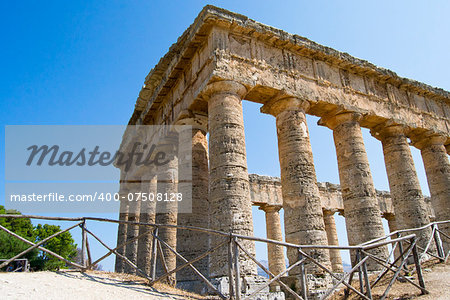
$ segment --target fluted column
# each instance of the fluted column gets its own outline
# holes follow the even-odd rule
[[[273,205],[264,205],[259,208],[265,212],[267,239],[270,239],[279,241],[283,241],[282,232],[279,211],[281,207]],[[268,258],[269,268],[270,272],[276,275],[281,273],[286,270],[286,265],[284,255],[284,248],[285,247],[269,243],[267,244],[268,252]],[[272,290],[276,290],[279,284],[275,282],[271,287]]]
[[[121,181],[120,185],[121,187],[119,193],[120,204],[119,219],[121,221],[128,221],[129,203],[127,197],[128,191],[122,186],[126,185]],[[126,242],[127,238],[127,223],[123,224],[119,224],[118,227],[117,246],[118,246]],[[115,262],[115,272],[120,273],[124,272],[125,263],[122,258],[116,255]],[[126,254],[126,244],[125,246],[118,248],[117,251],[119,254],[124,255]]]
[[[328,245],[339,246],[339,244],[334,215],[334,211],[324,211],[324,221],[326,233],[327,233]],[[330,249],[329,251],[331,264],[333,272],[342,273],[343,269],[342,260],[340,250],[336,249]]]
[[[393,214],[387,213],[382,216],[388,221],[389,232],[392,233],[398,230],[399,230],[396,220],[395,215]],[[398,244],[394,252],[394,258],[397,258],[400,254],[399,247]],[[391,238],[395,238],[398,236],[394,236]]]
[[[324,117],[319,122],[320,125],[324,125],[333,130],[333,135],[336,149],[341,189],[344,207],[348,240],[350,245],[356,245],[385,235],[382,223],[381,213],[379,209],[378,203],[367,156],[360,126],[358,122],[360,117],[359,114],[348,112],[344,112]],[[382,258],[387,258],[388,254],[387,247],[379,247],[370,251],[374,254]],[[371,270],[380,269],[380,265],[369,262],[368,268]]]
[[[152,197],[151,194],[155,195],[157,191],[157,177],[153,170],[149,168],[148,173],[143,175],[141,186],[141,196],[140,215],[139,222],[144,223],[155,223],[156,203]],[[139,226],[139,235],[145,234],[139,239],[137,253],[137,267],[149,275],[151,271],[151,259],[152,239],[153,239],[151,230],[154,228],[147,226]]]
[[[207,124],[208,120],[206,115],[199,115],[187,111],[177,123],[177,125],[190,125],[188,126],[180,127],[180,145],[192,145],[191,149],[186,149],[185,154],[180,150],[179,157],[179,175],[190,174],[191,181],[183,184],[180,179],[179,187],[179,191],[183,196],[183,201],[191,201],[190,211],[186,211],[189,207],[180,208],[178,214],[178,224],[186,226],[194,226],[202,228],[209,228],[209,211],[208,188],[208,145],[206,136],[207,132]],[[208,251],[209,247],[209,235],[198,231],[183,230],[179,230],[177,236],[177,251],[189,261]],[[177,281],[200,281],[199,277],[188,268],[180,270],[177,274]],[[208,256],[192,264],[204,275],[209,278]],[[195,287],[191,286],[190,290],[196,291]],[[203,288],[203,283],[200,283],[199,288]]]
[[[261,111],[275,116],[277,129],[279,157],[281,170],[281,179],[285,226],[285,237],[287,242],[298,244],[304,244],[327,245],[327,241],[319,191],[317,184],[312,152],[306,120],[305,111],[309,106],[308,102],[292,97],[284,97],[273,100],[262,107]],[[330,263],[328,250],[324,249],[307,250],[319,262],[329,267]],[[297,250],[289,247],[287,251],[288,259],[291,264],[298,260]],[[308,261],[307,268],[310,273],[322,273],[322,269]],[[294,268],[289,275],[299,274],[299,268]]]
[[[158,147],[159,151],[162,151],[167,155],[165,156],[167,163],[157,167],[157,194],[161,196],[161,201],[157,201],[156,208],[156,223],[166,225],[177,225],[177,201],[166,201],[171,198],[170,194],[177,193],[178,177],[178,157],[175,155],[176,151],[173,147],[175,147],[177,143],[168,141],[168,144],[160,145]],[[158,233],[159,237],[176,251],[177,241],[177,228],[164,227],[160,227]],[[162,246],[162,250],[168,271],[170,271],[176,268],[176,256],[167,246]],[[165,282],[172,286],[176,286],[176,274],[170,274],[165,281]],[[165,272],[159,260],[158,262],[157,269],[157,273],[161,274]]]
[[[137,180],[127,181],[128,193],[126,198],[129,200],[128,208],[129,206],[128,215],[128,221],[133,222],[139,222],[140,212],[140,205],[141,203],[134,194],[140,192],[141,188],[141,182]],[[138,239],[126,245],[126,257],[132,262],[136,265],[137,263],[137,259]],[[139,230],[139,225],[128,224],[127,229],[127,241],[128,241],[138,236]],[[124,268],[124,272],[131,274],[136,274],[136,270],[129,265],[125,263]]]
[[[450,164],[444,144],[447,138],[437,135],[426,135],[424,136],[415,136],[411,138],[415,146],[421,150],[422,157],[426,173],[429,188],[431,195],[431,202],[435,212],[436,221],[441,221],[450,219]],[[450,224],[442,224],[438,227],[448,235],[450,234]],[[450,242],[448,239],[442,238],[444,249],[447,253],[450,249]]]
[[[381,141],[384,155],[386,169],[390,188],[390,193],[396,217],[396,222],[398,225],[398,229],[404,229],[422,227],[430,222],[426,205],[422,192],[405,132],[404,126],[393,124],[381,124],[371,130],[372,135]],[[418,245],[425,248],[431,236],[431,227],[418,232],[415,232],[418,238]]]
[[[206,88],[203,95],[208,101],[208,117],[210,166],[209,191],[211,228],[227,232],[232,231],[239,234],[253,236],[253,230],[252,213],[246,155],[243,116],[241,100],[246,92],[246,87],[235,81],[219,81],[209,84]],[[217,250],[210,264],[210,277],[216,277],[228,276],[228,256],[226,247]],[[240,261],[242,275],[257,273],[255,265],[241,252]],[[250,253],[255,254],[255,246],[253,242],[247,241],[241,241]],[[223,241],[223,237],[211,236],[211,248]]]

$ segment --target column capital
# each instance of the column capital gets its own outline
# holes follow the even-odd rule
[[[411,139],[412,145],[421,150],[429,146],[435,145],[442,146],[446,143],[447,139],[448,138],[444,136],[430,131],[429,131],[419,134],[411,134],[410,139]]]
[[[344,123],[355,122],[359,123],[359,122],[362,117],[360,113],[342,110],[337,110],[325,115],[321,117],[318,122],[318,125],[325,126],[333,130],[338,126]]]
[[[204,99],[208,101],[214,94],[233,94],[237,96],[241,99],[244,97],[247,92],[247,88],[242,84],[236,81],[230,80],[223,80],[221,81],[217,81],[210,83],[209,82],[203,91],[202,90],[202,95]]]
[[[388,221],[395,221],[395,215],[391,213],[383,213],[382,217]]]
[[[201,114],[194,112],[190,110],[185,110],[180,113],[180,114],[178,118],[175,123],[175,125],[187,125],[192,126],[192,129],[197,129],[201,130],[206,133],[208,129],[208,116],[205,114]]]
[[[287,95],[280,95],[270,100],[260,108],[261,113],[271,114],[276,117],[279,114],[284,111],[290,110],[297,111],[303,111],[304,113],[310,108],[310,104],[307,100],[303,100],[293,96]]]
[[[281,206],[275,205],[264,204],[260,206],[259,205],[259,209],[264,211],[266,213],[274,212],[278,212],[281,208]]]
[[[323,209],[323,216],[326,217],[333,216],[336,212],[338,210],[333,210]]]
[[[377,125],[371,128],[370,131],[371,135],[377,139],[381,141],[387,137],[406,135],[408,128],[407,126],[393,122],[392,120],[389,120],[385,122]]]

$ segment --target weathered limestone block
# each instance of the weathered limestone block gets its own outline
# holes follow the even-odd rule
[[[247,167],[242,107],[241,100],[246,92],[246,88],[237,82],[229,81],[218,81],[210,84],[206,87],[204,97],[208,99],[208,115],[210,167],[209,195],[211,228],[227,232],[232,231],[239,234],[253,236],[252,211],[250,197],[248,172]],[[210,261],[210,277],[218,277],[227,276],[228,256],[226,246],[216,251],[214,256]],[[251,274],[256,274],[256,266],[241,252],[240,262],[242,275]],[[244,246],[250,253],[255,254],[254,242],[245,241]],[[223,237],[211,236],[211,248],[223,241]]]
[[[415,146],[421,150],[422,157],[427,177],[428,184],[431,195],[431,200],[435,213],[435,221],[442,221],[450,219],[450,165],[444,144],[446,138],[438,135],[427,135],[425,136],[413,136],[411,138]],[[438,227],[448,235],[450,234],[450,224],[440,224]],[[450,250],[450,241],[444,238],[442,239],[445,252]]]
[[[349,112],[345,112],[327,116],[319,121],[319,125],[324,125],[333,130],[333,135],[336,149],[338,164],[340,182],[344,206],[348,241],[350,245],[356,245],[385,235],[382,223],[381,214],[379,209],[368,160],[364,145],[361,129],[358,120],[360,115]],[[371,250],[372,253],[382,258],[387,258],[388,254],[386,247],[381,247]],[[369,262],[368,269],[373,270],[379,269],[380,265]]]
[[[127,197],[128,191],[122,188],[123,183],[121,183],[121,188],[119,192],[120,198],[120,202],[119,221],[128,221],[128,217],[129,203]],[[118,224],[117,246],[118,246],[126,242],[127,238],[127,224]],[[124,260],[118,256],[116,256],[115,263],[115,272],[121,273],[124,272],[125,264]],[[118,247],[117,252],[122,255],[125,255],[126,251],[126,245],[119,248]]]
[[[273,205],[282,207],[283,203],[280,178],[276,177],[269,176],[265,176],[254,174],[249,174],[250,188],[250,192],[251,198],[253,205]]]
[[[177,192],[178,177],[178,160],[174,153],[172,148],[174,145],[169,143],[168,145],[161,145],[159,149],[170,148],[165,150],[166,156],[168,163],[158,167],[157,174],[157,193],[162,195],[162,199],[166,199],[166,195]],[[161,201],[156,203],[156,223],[166,225],[177,225],[177,201]],[[177,241],[177,228],[161,227],[159,229],[158,236],[171,247],[176,251]],[[172,270],[176,268],[176,255],[167,247],[162,244],[162,250],[168,271]],[[176,274],[170,274],[165,281],[170,285],[176,285]],[[157,269],[157,273],[161,275],[165,270],[158,259]]]
[[[398,229],[404,229],[421,227],[430,223],[427,207],[422,192],[405,132],[405,127],[398,125],[382,124],[371,130],[372,135],[381,141],[383,148],[386,169],[389,182],[391,198],[395,211],[395,218]],[[418,245],[425,248],[431,236],[431,227],[414,233],[418,236]]]
[[[312,152],[306,121],[305,111],[308,107],[309,103],[299,99],[290,97],[286,97],[279,99],[275,99],[262,107],[261,111],[276,116],[279,156],[281,171],[281,178],[285,226],[285,237],[287,242],[298,244],[308,244],[327,245],[327,239],[323,217],[319,190],[317,184]],[[318,261],[326,266],[330,266],[329,253],[324,249],[316,249],[306,251]],[[290,264],[298,261],[298,252],[292,248],[288,248],[287,253]],[[309,273],[320,273],[324,271],[309,261],[306,265]],[[289,275],[299,274],[299,268],[294,268]]]
[[[339,246],[339,243],[337,233],[335,220],[334,215],[335,211],[324,210],[323,214],[324,218],[325,229],[327,234],[328,244],[329,245]],[[341,257],[340,250],[336,249],[330,249],[329,252],[331,264],[333,272],[342,273],[343,271],[342,259]]]
[[[187,116],[178,121],[176,125],[190,125],[192,129],[186,129],[189,133],[180,133],[180,144],[192,144],[191,155],[179,152],[179,173],[184,174],[192,171],[192,181],[186,184],[180,182],[178,190],[182,194],[184,199],[192,199],[192,211],[188,213],[179,212],[178,217],[178,225],[185,226],[193,226],[203,228],[209,228],[208,175],[209,177],[208,162],[208,145],[206,136],[207,130],[207,120],[206,116],[193,115],[195,116]],[[208,234],[197,231],[179,229],[177,236],[177,251],[189,261],[208,251],[209,247],[209,238]],[[198,276],[194,274],[190,268],[186,268],[177,272],[177,283],[180,287],[199,292],[198,288],[204,288],[205,286]],[[204,275],[208,278],[209,274],[208,256],[194,263],[194,266]],[[186,160],[191,160],[191,163],[186,163]],[[183,170],[186,168],[191,168],[191,170]],[[184,263],[179,260],[178,264]]]
[[[142,178],[141,189],[142,194],[141,199],[147,198],[147,201],[141,201],[139,223],[155,223],[156,205],[156,201],[149,201],[149,194],[155,194],[157,191],[157,178],[155,172],[149,169],[149,174],[144,174]],[[151,268],[151,253],[153,237],[151,231],[148,230],[153,230],[153,228],[149,226],[139,226],[139,235],[144,234],[139,240],[138,244],[137,255],[137,264],[138,268],[145,272],[146,274],[150,274]]]
[[[130,200],[128,205],[129,209],[128,216],[128,221],[133,222],[139,222],[140,212],[140,208],[141,202],[136,199],[138,198],[134,196],[126,199]],[[132,263],[137,264],[137,257],[138,241],[137,239],[130,243],[126,245],[126,256]],[[139,225],[133,224],[128,224],[127,229],[127,242],[138,236],[139,232]],[[132,194],[140,192],[141,188],[141,181],[131,181],[127,182],[128,192]],[[124,272],[131,274],[136,274],[136,270],[126,263],[124,267]]]
[[[270,239],[279,241],[283,241],[282,232],[279,211],[281,207],[277,206],[264,205],[259,208],[265,212],[267,239]],[[284,256],[284,249],[285,247],[269,243],[267,245],[268,251],[268,255],[269,271],[275,275],[275,276],[285,271],[286,269],[286,264]],[[277,291],[279,284],[275,282],[271,285],[271,291]]]

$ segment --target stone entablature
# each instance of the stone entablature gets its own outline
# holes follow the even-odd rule
[[[281,189],[281,183],[280,178],[270,176],[254,174],[249,174],[251,197],[252,204],[255,206],[262,206],[266,205],[282,207],[283,203]],[[338,212],[345,216],[342,196],[339,184],[335,184],[327,182],[318,182],[317,184],[320,192],[321,202],[323,210],[334,212]],[[389,192],[385,191],[376,190],[380,211],[384,216],[388,215],[389,216],[395,215],[394,210]],[[425,197],[425,201],[427,205],[428,215],[431,219],[434,219],[434,211],[431,205],[431,200],[429,197]]]
[[[246,100],[261,103],[265,103],[281,92],[309,101],[312,107],[306,113],[321,116],[335,110],[355,111],[362,114],[361,127],[372,127],[389,119],[406,126],[414,133],[419,135],[429,131],[443,135],[447,138],[446,145],[450,144],[450,97],[449,92],[415,81],[397,76],[394,72],[376,66],[368,62],[313,42],[303,37],[287,33],[283,31],[254,21],[244,16],[208,5],[149,74],[139,95],[130,124],[142,123],[147,124],[172,124],[183,110],[206,110],[207,103],[202,98],[201,92],[208,83],[217,80],[232,80],[242,83],[247,87]]]

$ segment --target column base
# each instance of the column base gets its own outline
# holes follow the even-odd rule
[[[241,297],[243,298],[251,294],[269,281],[269,279],[265,277],[257,275],[247,275],[241,278]],[[261,291],[255,295],[252,299],[265,300],[285,300],[285,294],[281,291],[270,291],[269,285]],[[229,281],[228,277],[219,277],[211,279],[212,284],[223,294],[226,296],[229,296]]]
[[[321,299],[328,289],[332,287],[335,281],[330,275],[326,274],[320,276],[309,274],[307,274],[307,279],[308,299]],[[290,276],[282,277],[282,281],[289,287],[297,293],[301,295],[301,289],[300,276],[291,275]],[[291,294],[282,287],[281,288],[285,294],[287,299],[295,299]]]
[[[177,279],[177,283],[176,288],[195,293],[201,295],[206,295],[210,294],[209,290],[205,283],[203,281],[199,280],[190,280],[178,281]]]

